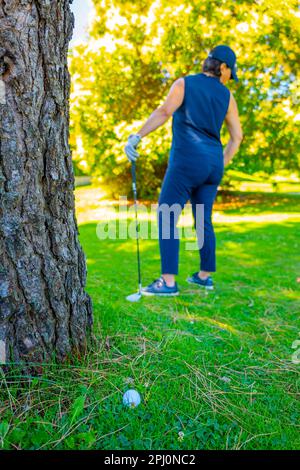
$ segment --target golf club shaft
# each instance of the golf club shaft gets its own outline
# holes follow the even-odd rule
[[[137,199],[136,178],[136,166],[135,162],[132,162],[131,170],[132,172],[132,186],[134,198],[135,211],[136,231],[137,252],[138,273],[138,278],[139,292],[141,292],[141,275],[140,260],[139,239],[138,223],[137,210]]]

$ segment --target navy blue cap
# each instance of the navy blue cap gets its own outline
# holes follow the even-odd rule
[[[234,52],[229,46],[223,45],[219,45],[212,49],[209,54],[208,57],[214,58],[219,60],[222,62],[226,63],[226,64],[231,70],[231,76],[230,78],[236,80],[234,81],[238,82],[238,79],[236,71],[236,56]]]

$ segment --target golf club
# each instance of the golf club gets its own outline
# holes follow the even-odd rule
[[[135,213],[136,229],[137,254],[138,274],[138,292],[130,295],[126,297],[127,300],[131,302],[135,302],[139,301],[142,295],[141,290],[142,287],[141,282],[141,274],[140,261],[139,240],[138,224],[137,211],[137,200],[136,179],[136,166],[135,162],[132,162],[131,170],[132,174],[132,186],[134,198]]]

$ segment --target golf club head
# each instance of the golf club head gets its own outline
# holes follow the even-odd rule
[[[131,302],[136,302],[140,300],[142,296],[140,292],[139,292],[132,294],[126,297],[126,301],[127,300]]]

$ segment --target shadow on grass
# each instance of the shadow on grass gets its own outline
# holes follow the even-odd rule
[[[239,215],[244,214],[260,214],[265,212],[272,213],[284,212],[287,213],[299,213],[300,193],[294,194],[267,193],[232,191],[219,191],[213,208],[218,211],[221,210],[226,214],[236,214],[238,209]]]

